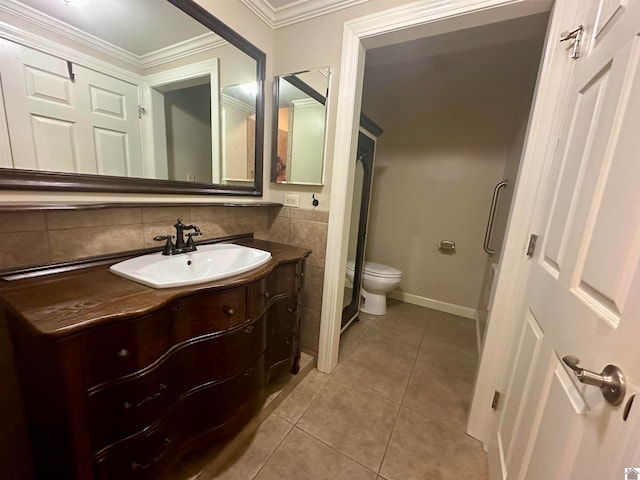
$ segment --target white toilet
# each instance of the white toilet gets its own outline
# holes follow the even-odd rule
[[[363,300],[360,307],[360,311],[374,315],[384,315],[386,312],[386,293],[392,290],[398,286],[402,279],[402,271],[396,268],[386,265],[378,263],[365,261],[364,264],[361,294]],[[347,278],[353,283],[354,277],[355,261],[352,260],[347,262],[346,271]]]

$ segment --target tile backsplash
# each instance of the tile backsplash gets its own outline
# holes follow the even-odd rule
[[[328,212],[273,206],[156,206],[93,208],[70,210],[44,210],[2,211],[0,206],[0,244],[4,245],[0,252],[0,271],[80,259],[101,255],[161,246],[153,237],[173,233],[176,219],[181,218],[185,224],[197,224],[203,233],[199,240],[252,232],[256,238],[309,248],[313,251],[307,262],[301,330],[301,345],[304,351],[313,355],[317,354],[328,219]]]

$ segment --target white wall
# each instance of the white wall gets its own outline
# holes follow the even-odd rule
[[[195,181],[212,182],[212,157],[210,91],[210,84],[198,86],[166,92],[165,97],[165,106],[167,134],[167,150],[169,178],[175,180],[189,181],[191,175],[195,175]]]
[[[366,69],[362,109],[380,123],[384,131],[377,144],[367,254],[367,259],[388,264],[403,270],[404,275],[400,290],[417,296],[475,309],[478,302],[486,261],[482,246],[493,188],[502,179],[515,137],[520,131],[517,127],[532,91],[537,63],[535,40],[501,45]],[[456,253],[450,256],[439,253],[435,245],[442,240],[456,241]]]

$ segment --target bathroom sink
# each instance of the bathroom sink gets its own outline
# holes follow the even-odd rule
[[[137,257],[112,265],[110,269],[113,273],[154,288],[165,288],[191,285],[221,279],[249,271],[265,264],[271,259],[271,254],[265,251],[234,244],[199,245],[196,251],[169,256],[162,255],[160,252]]]

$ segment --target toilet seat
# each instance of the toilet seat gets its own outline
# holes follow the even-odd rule
[[[364,273],[368,275],[373,277],[384,278],[402,278],[402,271],[394,267],[388,265],[372,262],[364,261]]]

